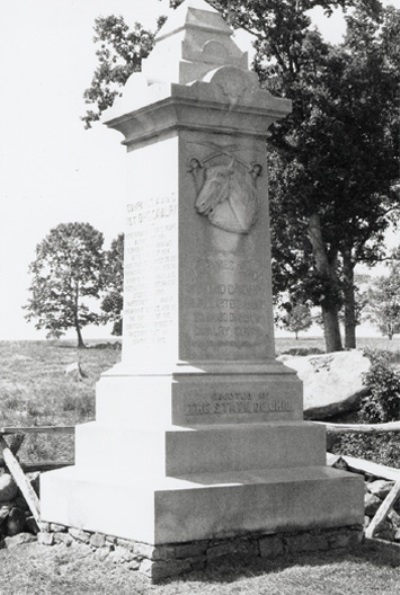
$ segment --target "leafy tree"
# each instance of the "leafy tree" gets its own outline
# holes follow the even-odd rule
[[[101,303],[101,308],[104,313],[102,317],[102,322],[112,322],[113,326],[112,335],[122,336],[122,320],[123,298],[123,272],[124,250],[124,234],[119,234],[117,238],[113,240],[109,251],[105,252],[105,257],[103,277],[105,286],[107,292]]]
[[[312,318],[310,308],[305,304],[291,304],[289,303],[284,306],[286,312],[281,321],[282,326],[287,330],[294,333],[297,341],[299,332],[309,329],[312,325]]]
[[[356,308],[354,270],[356,263],[362,261],[372,264],[381,258],[384,232],[390,222],[391,210],[400,203],[393,187],[399,172],[399,104],[397,98],[399,77],[385,50],[384,36],[395,20],[399,23],[399,12],[383,11],[381,28],[363,12],[357,11],[348,21],[348,35],[343,46],[333,47],[324,43],[317,33],[311,32],[305,38],[303,52],[305,65],[291,86],[294,109],[291,122],[286,121],[278,126],[288,128],[284,137],[275,129],[277,151],[272,155],[271,182],[273,234],[273,252],[281,274],[275,279],[291,290],[299,300],[299,293],[321,306],[328,352],[341,347],[338,317],[341,306],[345,308],[346,347],[355,347]],[[281,76],[274,79],[275,86],[282,88]]]
[[[400,263],[394,262],[389,265],[389,274],[375,278],[371,286],[366,292],[365,297],[366,305],[365,309],[367,318],[377,326],[382,334],[391,340],[394,334],[400,333]]]
[[[131,31],[124,21],[123,17],[111,15],[107,17],[100,17],[95,20],[95,31],[94,42],[100,45],[96,53],[99,63],[94,73],[90,87],[83,93],[87,104],[95,104],[96,110],[90,109],[82,119],[85,123],[85,128],[90,128],[93,122],[99,120],[103,111],[112,105],[116,97],[121,94],[120,90],[132,73],[140,71],[142,59],[146,58],[153,46],[155,34],[144,29],[139,23],[135,23],[133,31]],[[164,20],[160,20],[159,25],[163,24]]]
[[[290,290],[294,302],[309,300],[321,307],[327,351],[342,348],[338,315],[343,303],[346,314],[346,347],[355,346],[355,298],[354,265],[361,260],[372,263],[381,257],[383,238],[393,207],[400,199],[393,189],[399,170],[399,107],[398,96],[399,74],[398,44],[400,25],[399,10],[382,8],[380,0],[223,0],[209,2],[222,12],[234,27],[243,27],[254,36],[256,53],[254,65],[262,84],[276,94],[291,98],[293,102],[293,114],[272,126],[269,144],[273,249],[276,291]],[[344,44],[337,48],[325,43],[317,31],[312,29],[308,11],[318,6],[328,14],[336,7],[357,9],[347,17],[348,33]],[[108,89],[122,82],[112,68],[113,61],[103,47],[101,84],[93,86],[86,96],[92,102],[102,98],[101,85]],[[119,47],[128,34],[123,28],[115,29],[110,22],[97,22],[98,36],[102,30],[106,41],[130,69],[136,67],[132,58],[119,52]],[[144,54],[149,51],[153,39],[144,37]]]
[[[99,315],[89,308],[90,298],[99,298],[103,283],[102,277],[103,255],[103,234],[87,223],[62,223],[52,230],[36,248],[36,258],[28,268],[32,274],[32,283],[30,289],[32,296],[25,307],[28,311],[27,320],[36,319],[35,328],[48,330],[47,337],[60,338],[69,327],[76,330],[79,347],[84,347],[81,329],[89,324],[96,324],[100,322]]]

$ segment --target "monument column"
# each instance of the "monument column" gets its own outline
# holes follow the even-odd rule
[[[322,426],[302,421],[302,385],[294,372],[275,360],[271,287],[267,170],[265,141],[270,124],[290,113],[291,103],[260,89],[256,75],[248,70],[246,57],[232,41],[231,31],[220,15],[203,0],[187,0],[170,16],[140,74],[133,74],[108,117],[107,126],[123,133],[127,151],[128,189],[126,212],[123,352],[121,363],[103,375],[96,388],[96,421],[76,427],[76,466],[42,474],[42,519],[153,545],[204,542],[249,535],[347,527],[363,523],[363,483],[360,478],[325,466],[325,432]]]
[[[154,50],[143,66],[143,72],[129,78],[121,100],[115,104],[106,125],[123,133],[127,149],[128,201],[126,206],[124,320],[122,363],[104,376],[98,390],[98,414],[111,419],[108,381],[112,381],[115,392],[117,377],[123,387],[119,410],[124,417],[133,404],[130,392],[147,391],[147,408],[163,408],[167,397],[172,405],[171,419],[174,424],[219,423],[227,421],[302,419],[302,387],[295,374],[275,360],[274,342],[266,151],[266,138],[269,125],[291,112],[291,101],[273,97],[268,91],[260,90],[257,75],[247,69],[247,56],[233,43],[231,30],[219,14],[203,1],[191,1],[175,11],[161,31]],[[213,391],[231,402],[230,407],[214,408]],[[246,412],[242,411],[243,390],[248,397]],[[168,374],[172,383],[159,382]],[[231,415],[217,413],[230,410]]]

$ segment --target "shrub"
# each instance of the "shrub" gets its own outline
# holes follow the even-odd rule
[[[368,392],[363,399],[359,414],[360,421],[367,423],[383,423],[400,419],[400,373],[394,370],[391,365],[394,356],[390,352],[373,350],[366,350],[365,353],[371,360],[371,366],[369,371],[364,376],[363,383]]]
[[[292,348],[287,350],[282,353],[282,355],[300,356],[319,355],[324,354],[326,353],[322,350],[318,348],[314,347],[304,348],[306,347],[300,348],[302,347],[298,348]]]
[[[383,423],[400,419],[400,373],[393,369],[392,365],[395,358],[394,354],[388,351],[372,350],[365,350],[365,354],[371,359],[371,368],[364,376],[363,383],[367,391],[362,401],[361,407],[358,413],[358,421],[362,423]],[[347,434],[339,439],[332,451],[342,454],[367,459],[382,464],[400,468],[400,434],[393,432],[377,435],[369,435]]]

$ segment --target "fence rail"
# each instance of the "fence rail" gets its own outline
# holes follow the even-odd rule
[[[37,463],[20,463],[17,456],[19,450],[22,445],[26,435],[39,434],[75,434],[75,426],[65,426],[19,427],[9,426],[0,428],[0,467],[6,467],[10,473],[25,499],[33,516],[38,524],[40,520],[40,501],[25,473],[31,471],[46,471],[73,464],[73,461],[55,462],[56,461]],[[13,436],[9,445],[5,439],[5,436]]]

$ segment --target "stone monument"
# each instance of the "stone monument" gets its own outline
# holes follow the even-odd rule
[[[121,363],[100,377],[96,394],[96,421],[76,427],[76,466],[43,474],[41,484],[42,520],[155,546],[186,545],[193,558],[193,544],[218,544],[220,540],[247,539],[257,536],[352,527],[363,523],[363,483],[360,477],[325,467],[325,429],[303,421],[302,386],[294,371],[275,361],[271,288],[266,140],[269,125],[291,112],[291,103],[260,89],[256,74],[248,70],[247,57],[232,41],[232,32],[219,13],[202,0],[187,0],[170,16],[140,74],[132,74],[106,125],[122,133],[127,152],[128,192],[126,211],[123,351]]]

